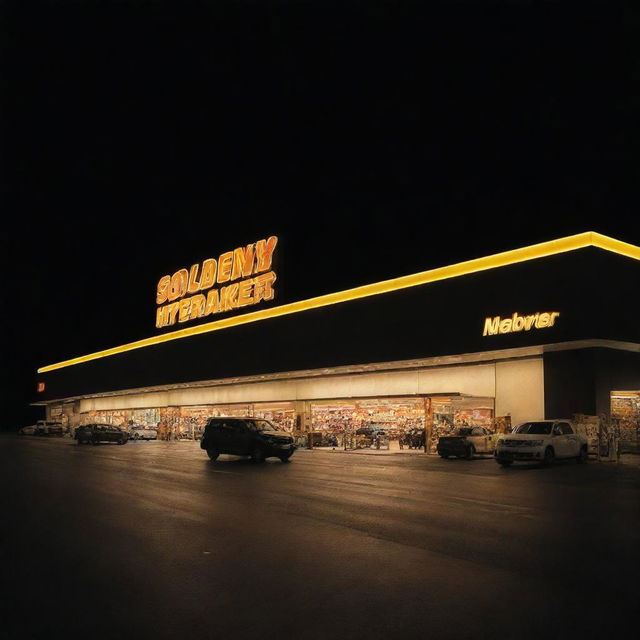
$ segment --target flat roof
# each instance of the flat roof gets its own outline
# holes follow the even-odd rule
[[[227,318],[166,333],[41,367],[36,372],[44,373],[98,359],[166,342],[287,315],[350,301],[453,278],[590,247],[598,248],[640,261],[640,247],[593,232],[582,233],[479,258],[354,288]]]

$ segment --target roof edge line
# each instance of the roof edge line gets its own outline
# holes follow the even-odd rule
[[[191,336],[202,334],[313,309],[390,292],[488,270],[593,246],[640,260],[640,248],[591,231],[577,234],[454,264],[336,292],[236,316],[147,338],[42,367],[37,370],[39,374],[126,352]]]

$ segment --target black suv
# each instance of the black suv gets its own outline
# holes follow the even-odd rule
[[[211,460],[216,460],[220,454],[249,455],[256,462],[262,462],[268,457],[277,457],[283,462],[288,462],[296,448],[293,438],[285,432],[279,430],[268,420],[253,418],[232,418],[221,417],[209,419],[207,423],[199,446],[206,451]]]
[[[79,444],[91,444],[96,445],[103,442],[115,442],[120,445],[125,444],[129,438],[129,434],[125,431],[115,426],[107,424],[89,424],[77,427],[75,434],[75,438]]]

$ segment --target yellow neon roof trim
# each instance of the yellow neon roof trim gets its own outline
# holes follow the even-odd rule
[[[605,236],[595,232],[586,232],[574,235],[451,265],[358,287],[220,320],[159,335],[39,368],[37,373],[43,373],[105,357],[190,336],[202,334],[272,318],[282,316],[380,294],[505,266],[588,247],[595,247],[616,253],[640,261],[640,247]]]

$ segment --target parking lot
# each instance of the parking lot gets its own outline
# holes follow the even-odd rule
[[[596,637],[622,630],[637,607],[638,550],[640,541],[640,466],[633,464],[559,462],[549,469],[519,464],[503,470],[492,459],[448,460],[422,455],[357,455],[318,451],[297,451],[288,465],[273,459],[261,465],[227,455],[212,464],[196,442],[131,442],[126,445],[77,446],[71,438],[1,437],[4,538],[2,560],[6,596],[2,604],[4,638],[49,637],[55,630],[71,637],[230,637],[351,638],[425,637],[448,638]]]

